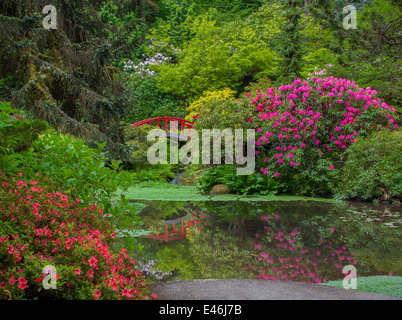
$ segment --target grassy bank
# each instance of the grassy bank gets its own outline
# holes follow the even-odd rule
[[[213,195],[215,196],[201,194],[195,186],[175,185],[173,184],[148,182],[148,183],[137,184],[128,189],[125,195],[128,200],[152,200],[175,201],[255,201],[320,201],[333,203],[341,201],[327,198],[318,198],[295,196],[280,196],[268,195],[248,196],[236,194],[231,194]]]
[[[357,290],[371,292],[395,297],[402,298],[402,277],[398,276],[373,276],[369,277],[357,277]],[[344,288],[341,280],[337,281],[330,281],[322,285],[326,285],[335,287]]]

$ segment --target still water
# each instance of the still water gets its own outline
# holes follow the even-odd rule
[[[144,248],[138,266],[151,281],[206,279],[247,278],[320,283],[330,280],[343,279],[342,269],[346,266],[354,266],[358,276],[383,275],[402,275],[401,226],[402,206],[373,205],[358,203],[333,203],[309,201],[246,202],[242,201],[218,202],[213,201],[197,202],[152,201],[142,210],[141,217],[145,224],[144,228],[153,233],[139,239]]]

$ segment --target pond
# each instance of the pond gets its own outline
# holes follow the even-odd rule
[[[355,266],[357,276],[388,275],[402,275],[401,234],[401,206],[362,204],[364,203],[330,203],[319,201],[275,201],[261,202],[229,201],[225,202],[209,201],[180,202],[174,201],[142,201],[148,206],[140,212],[145,228],[153,233],[139,239],[144,248],[142,255],[137,259],[139,269],[152,281],[207,279],[247,278],[321,283],[326,281],[343,279],[342,269],[346,266]]]

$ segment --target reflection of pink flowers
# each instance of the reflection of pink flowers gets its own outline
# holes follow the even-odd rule
[[[261,235],[259,239],[264,242],[259,243],[258,249],[264,248],[256,258],[257,264],[254,269],[260,273],[256,278],[267,280],[299,281],[311,283],[320,283],[332,280],[339,279],[339,269],[342,269],[342,260],[346,260],[355,264],[358,263],[353,258],[353,254],[349,254],[345,245],[333,247],[333,241],[328,241],[324,242],[322,237],[316,247],[307,247],[291,246],[296,240],[295,236],[302,232],[295,230],[287,231],[280,222],[269,220],[270,224],[275,224],[279,229],[267,231],[268,238]],[[266,251],[271,251],[271,257],[268,258]],[[304,244],[303,237],[296,239]],[[334,233],[334,227],[329,227],[331,233]],[[279,220],[279,214],[275,214],[275,218]],[[265,220],[266,216],[260,220]],[[290,256],[288,252],[292,252]]]

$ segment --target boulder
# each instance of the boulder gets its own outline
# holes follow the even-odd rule
[[[210,193],[212,195],[226,194],[230,194],[231,192],[229,188],[226,184],[218,184],[213,187]]]

